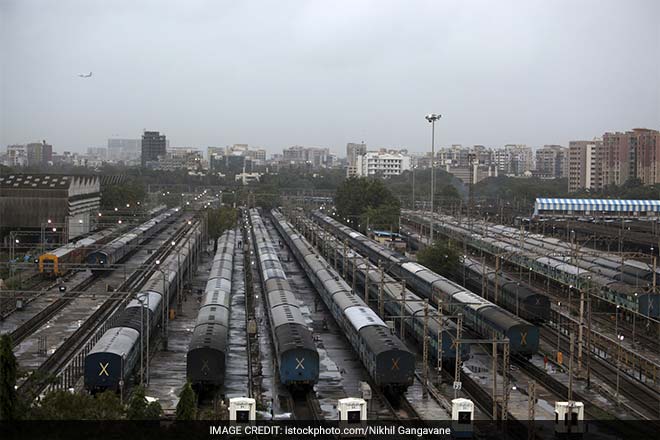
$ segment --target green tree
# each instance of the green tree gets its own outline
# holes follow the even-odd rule
[[[102,209],[110,210],[116,207],[125,207],[126,204],[130,204],[134,206],[139,202],[144,203],[146,195],[145,187],[139,179],[132,179],[124,184],[109,186],[103,189],[101,196],[101,203]]]
[[[235,225],[237,218],[237,210],[228,206],[223,206],[223,207],[208,210],[208,229],[209,237],[216,239],[222,235],[226,230],[231,228]]]
[[[0,420],[15,420],[19,417],[18,410],[18,401],[15,387],[17,375],[17,362],[13,352],[11,337],[7,334],[0,336]]]
[[[337,216],[340,221],[366,232],[367,222],[371,228],[379,228],[396,230],[398,226],[398,219],[400,211],[400,202],[385,185],[380,179],[352,178],[344,181],[337,190],[335,201]]]
[[[445,184],[440,190],[440,196],[446,201],[456,201],[462,199],[457,189],[454,185],[450,184]]]
[[[131,397],[129,400],[128,407],[126,413],[126,417],[130,420],[145,420],[148,403],[145,396],[145,390],[143,386],[137,386],[133,392]]]
[[[458,266],[459,262],[459,255],[457,251],[446,242],[442,241],[435,241],[432,245],[420,250],[417,255],[418,262],[424,266],[441,275],[448,276],[454,272]]]
[[[46,394],[36,407],[32,408],[31,413],[32,418],[43,420],[89,420],[94,419],[96,414],[94,398],[87,394],[75,393],[71,393],[67,391],[60,390],[50,392]]]
[[[162,407],[158,401],[154,401],[149,403],[146,409],[145,414],[145,419],[150,420],[159,420],[162,415]]]
[[[176,420],[194,420],[196,415],[196,397],[191,385],[189,381],[188,381],[183,388],[179,396],[180,399],[177,405],[176,410]]]
[[[92,418],[96,420],[117,420],[122,419],[125,415],[125,409],[116,393],[109,390],[99,394],[98,394],[94,400]]]

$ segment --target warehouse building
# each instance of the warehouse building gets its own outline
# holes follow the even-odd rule
[[[100,180],[98,176],[81,176],[26,174],[15,174],[11,175],[0,176],[0,217],[3,234],[7,234],[11,230],[26,230],[33,229],[40,232],[42,228],[58,228],[68,239],[89,232],[91,225],[100,208]]]

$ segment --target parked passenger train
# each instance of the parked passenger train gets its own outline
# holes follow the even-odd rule
[[[302,266],[336,321],[341,328],[376,385],[394,396],[405,391],[414,382],[415,364],[415,356],[396,336],[392,335],[389,328],[375,312],[370,308],[363,301],[325,260],[317,254],[305,238],[295,232],[291,226],[278,211],[271,211],[276,227]]]
[[[280,382],[286,386],[296,389],[308,388],[317,383],[319,376],[319,356],[313,339],[312,332],[308,327],[299,309],[299,304],[286,276],[269,235],[257,210],[251,209],[250,214],[253,242],[261,275],[262,287],[267,304],[268,316],[273,343],[275,348],[277,371]]]
[[[84,387],[93,393],[109,390],[119,391],[121,384],[128,384],[136,367],[140,363],[141,347],[147,350],[148,334],[153,339],[172,298],[179,279],[185,276],[195,249],[200,238],[199,228],[192,228],[177,244],[174,250],[161,264],[164,272],[156,271],[147,281],[135,298],[128,303],[111,326],[101,337],[86,356],[84,362]]]
[[[92,266],[92,272],[99,272],[111,267],[121,260],[138,246],[159,232],[168,225],[168,222],[179,216],[180,208],[174,208],[165,212],[133,229],[129,232],[111,241],[101,249],[91,252],[87,258],[87,263]]]
[[[539,329],[535,326],[463,287],[439,275],[420,264],[410,261],[405,257],[371,240],[354,230],[319,212],[314,212],[313,219],[342,239],[347,239],[361,253],[365,255],[373,262],[383,261],[396,276],[406,280],[409,285],[422,296],[435,303],[440,300],[452,314],[463,313],[465,322],[482,336],[488,338],[494,337],[509,338],[511,353],[529,356],[537,352],[539,344]]]
[[[225,232],[217,241],[217,249],[206,286],[203,301],[200,308],[187,354],[187,377],[195,389],[199,391],[208,388],[218,387],[224,383],[228,344],[233,265],[233,257],[237,232],[231,229]]]

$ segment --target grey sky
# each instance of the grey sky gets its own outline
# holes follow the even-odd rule
[[[592,137],[607,131],[639,127],[660,128],[660,2],[656,0],[603,0],[311,1],[272,1],[0,0],[0,145],[46,139],[59,151],[105,145],[108,136],[139,137],[143,128],[164,131],[173,146],[200,147],[240,143],[263,146],[271,153],[291,145],[320,145],[344,152],[346,142],[365,140],[370,146],[409,147],[413,152],[428,149],[431,131],[422,116],[430,111],[444,114],[437,131],[439,144],[486,144],[525,143],[534,146]],[[93,78],[80,79],[78,73],[93,71]]]

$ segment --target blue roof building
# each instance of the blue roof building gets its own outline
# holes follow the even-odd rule
[[[588,216],[634,217],[657,216],[660,211],[660,200],[635,200],[613,199],[581,199],[559,198],[537,198],[535,202],[534,211],[534,217],[542,217],[546,216],[557,217]]]

